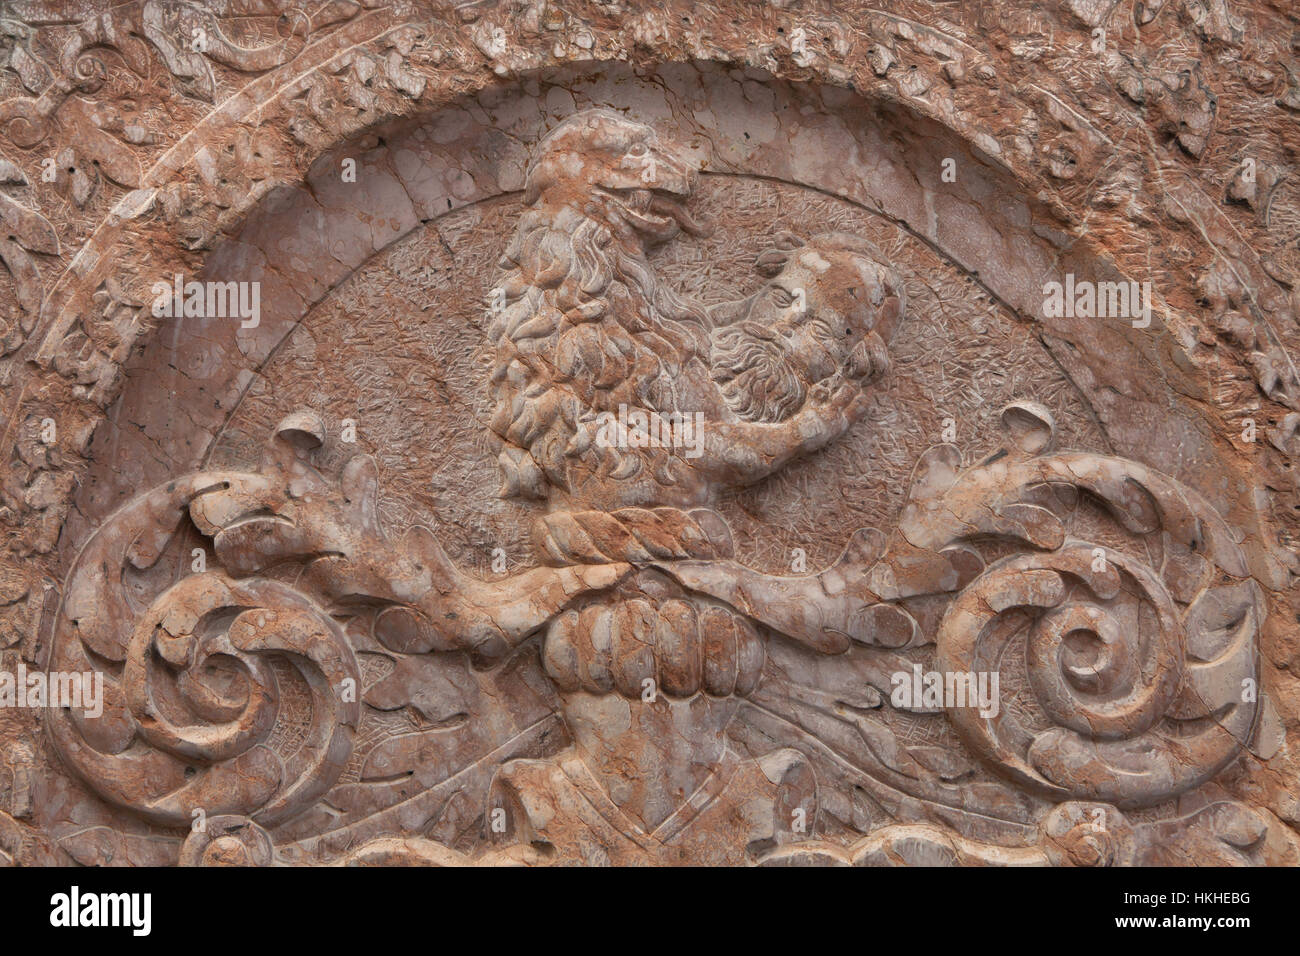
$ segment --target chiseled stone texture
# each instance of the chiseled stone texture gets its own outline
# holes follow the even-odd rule
[[[1188,865],[1300,863],[1297,767],[1300,643],[1300,328],[1300,21],[1287,0],[1000,0],[984,3],[735,2],[246,2],[10,0],[0,12],[0,429],[6,447],[0,503],[0,861],[29,865]],[[71,675],[93,675],[94,703],[61,699]],[[49,674],[44,700],[23,682]],[[186,311],[187,283],[206,294]]]

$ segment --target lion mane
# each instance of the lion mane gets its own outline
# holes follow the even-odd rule
[[[504,272],[497,285],[499,301],[487,327],[497,349],[490,384],[494,404],[489,429],[502,442],[498,458],[502,496],[545,500],[553,487],[572,493],[585,480],[634,477],[645,467],[664,468],[661,449],[598,448],[592,439],[596,418],[603,412],[616,413],[620,404],[666,413],[678,410],[674,384],[681,367],[690,360],[708,360],[707,314],[661,282],[648,261],[642,238],[603,219],[601,205],[567,193],[558,199],[529,186],[527,207],[499,264]]]

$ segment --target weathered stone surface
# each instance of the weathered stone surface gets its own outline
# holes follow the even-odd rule
[[[0,429],[7,447],[0,500],[0,860],[31,865],[1187,865],[1300,863],[1296,660],[1300,652],[1300,376],[1298,372],[1300,20],[1283,2],[869,4],[377,3],[10,2],[0,12]]]

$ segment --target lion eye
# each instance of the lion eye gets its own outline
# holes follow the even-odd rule
[[[779,287],[774,287],[773,295],[776,302],[783,307],[792,304],[793,298],[789,292]]]

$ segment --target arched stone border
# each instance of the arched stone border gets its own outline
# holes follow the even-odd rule
[[[1295,409],[1294,368],[1281,334],[1295,323],[1285,285],[1254,250],[1269,239],[1247,211],[1221,205],[1217,192],[1231,185],[1221,163],[1201,164],[1156,148],[1150,119],[1119,112],[1129,131],[1150,138],[1152,148],[1126,152],[1127,139],[1112,143],[1090,120],[1091,104],[1121,105],[1109,63],[1092,88],[1076,96],[1064,80],[1038,70],[1029,84],[1002,70],[1003,56],[942,19],[929,24],[849,1],[832,14],[766,9],[761,30],[739,29],[726,10],[682,8],[613,14],[593,4],[514,17],[488,3],[401,3],[370,10],[339,3],[286,62],[252,80],[220,70],[215,106],[194,123],[190,109],[174,130],[161,130],[160,147],[132,146],[144,172],[125,189],[103,184],[117,198],[110,213],[78,244],[72,222],[51,225],[52,247],[37,249],[42,304],[17,349],[0,362],[4,437],[19,505],[6,519],[10,531],[4,553],[6,643],[22,640],[24,656],[39,656],[41,615],[56,606],[52,589],[86,523],[70,506],[99,429],[121,389],[120,367],[134,349],[157,339],[139,313],[145,289],[115,281],[124,260],[138,263],[140,277],[194,271],[213,236],[241,227],[267,192],[300,181],[325,149],[376,123],[437,112],[462,97],[491,94],[502,78],[525,77],[560,65],[627,63],[637,69],[692,60],[759,67],[783,79],[856,92],[931,119],[983,153],[990,169],[1000,167],[1037,206],[1035,226],[1084,260],[1088,233],[1106,235],[1124,275],[1164,275],[1166,335],[1149,341],[1149,363],[1166,372],[1163,409],[1190,405],[1198,447],[1174,468],[1152,461],[1201,489],[1248,538],[1256,575],[1276,589],[1289,584],[1296,556],[1277,551],[1273,529],[1258,519],[1270,500],[1257,475],[1272,474],[1284,488],[1288,434],[1249,447],[1238,442],[1240,409],[1217,405],[1202,344],[1215,337],[1211,324],[1228,308],[1240,310],[1283,375],[1271,380],[1253,356],[1230,356],[1276,405]],[[45,90],[0,103],[0,129],[28,166],[80,136],[76,123],[52,124],[35,144],[14,136],[12,117],[60,117],[71,92],[95,95],[93,84],[79,85],[82,50],[100,45],[134,68],[142,54],[99,25],[67,48]],[[1190,262],[1140,242],[1145,217],[1123,202],[1082,203],[1117,187],[1134,197],[1158,194],[1161,223],[1191,249]],[[1138,28],[1201,50],[1240,45],[1241,37],[1215,23],[1189,25],[1170,13]],[[1094,24],[1082,14],[1063,15],[1069,57],[1084,60]],[[250,139],[279,147],[264,176],[249,177],[241,167],[241,148]],[[46,415],[57,419],[57,449],[32,460],[30,437]],[[1132,65],[1134,38],[1127,31],[1114,42]],[[19,3],[14,12],[39,30],[48,23]],[[355,98],[336,113],[321,106],[338,92]],[[790,38],[803,28],[813,41],[797,52]],[[1080,384],[1101,393],[1115,385],[1103,378]],[[113,8],[121,20],[142,5],[136,1]],[[1245,290],[1222,292],[1224,276]],[[158,52],[133,36],[147,59]],[[1231,450],[1240,464],[1219,470]],[[361,59],[380,71],[365,78]],[[177,89],[183,79],[168,60]],[[312,100],[309,116],[295,107]],[[1269,622],[1294,620],[1286,611]]]
[[[792,84],[754,70],[682,63],[639,73],[621,65],[585,65],[503,82],[430,116],[388,121],[319,156],[300,185],[279,187],[262,198],[233,237],[220,241],[201,266],[200,279],[260,282],[263,321],[249,330],[229,319],[164,320],[128,373],[128,385],[92,457],[117,463],[79,496],[77,513],[93,524],[140,489],[196,466],[263,363],[316,303],[367,259],[427,222],[462,206],[520,189],[530,149],[546,131],[575,109],[602,105],[626,110],[689,146],[707,171],[759,175],[832,193],[892,219],[968,271],[985,290],[1027,321],[1090,403],[1117,453],[1150,464],[1196,487],[1240,529],[1258,528],[1248,484],[1234,474],[1219,425],[1199,404],[1177,399],[1204,393],[1174,335],[1167,310],[1157,311],[1150,328],[1137,329],[1124,320],[1047,318],[1042,315],[1043,283],[1069,273],[1096,281],[1129,280],[1085,241],[1074,241],[1046,225],[1049,217],[1002,166],[940,124],[900,105],[875,102],[843,89]],[[1253,569],[1262,580],[1281,583],[1280,569],[1267,549],[1255,547]],[[960,171],[954,183],[942,182],[941,163],[951,157]],[[356,183],[344,182],[339,172],[345,159],[356,160]],[[140,288],[173,278],[163,273],[133,277]]]
[[[544,24],[529,16],[511,20],[487,4],[428,8],[378,5],[329,15],[345,21],[304,47],[295,57],[230,95],[165,151],[142,177],[141,188],[124,195],[47,292],[37,326],[6,369],[8,420],[12,427],[67,392],[105,408],[120,388],[118,369],[145,322],[133,322],[108,344],[70,334],[108,295],[113,306],[138,302],[141,290],[126,288],[126,303],[113,302],[106,284],[122,252],[139,257],[145,275],[168,274],[196,262],[177,240],[189,223],[224,226],[240,222],[267,189],[296,180],[291,170],[277,171],[223,209],[213,188],[230,169],[216,148],[236,132],[255,126],[259,137],[282,138],[293,98],[312,95],[337,76],[393,94],[361,115],[320,118],[305,141],[338,143],[359,120],[434,112],[463,90],[490,92],[497,77],[524,74],[568,61],[660,63],[702,58],[725,64],[758,64],[785,78],[862,91],[885,102],[903,104],[952,131],[1014,177],[1043,204],[1039,229],[1073,252],[1082,240],[1062,228],[1072,216],[1062,201],[1073,179],[1107,173],[1112,178],[1159,179],[1191,235],[1264,294],[1251,303],[1264,330],[1290,320],[1289,305],[1248,244],[1197,186],[1174,168],[1145,168],[1135,155],[1099,155],[1108,142],[1048,84],[1015,88],[996,70],[994,57],[956,29],[941,29],[903,16],[865,7],[839,16],[773,12],[771,36],[757,38],[729,29],[721,13],[693,12],[678,19],[656,11],[620,16],[576,16],[555,10]],[[1168,289],[1166,320],[1181,344],[1193,341],[1195,322],[1181,310],[1196,300],[1195,288]],[[72,452],[84,452],[99,414],[89,407],[71,423]],[[388,64],[382,82],[362,77],[354,58],[363,53]],[[1184,467],[1203,473],[1209,435],[1203,432]],[[41,382],[40,368],[52,366],[80,383]],[[1090,225],[1120,226],[1118,213],[1102,209]],[[81,44],[113,47],[118,37],[95,35]],[[1028,120],[1039,130],[1037,149],[1021,135]],[[815,42],[797,51],[791,38],[799,28]],[[1212,499],[1243,497],[1241,487],[1208,493]],[[1268,580],[1285,581],[1281,568],[1269,560]],[[1202,386],[1172,391],[1193,397],[1205,394]],[[65,52],[63,67],[71,74],[77,57]],[[1003,118],[1000,126],[974,120],[991,115]],[[1117,266],[1132,276],[1141,272],[1122,260]],[[1244,522],[1253,537],[1257,522]]]

